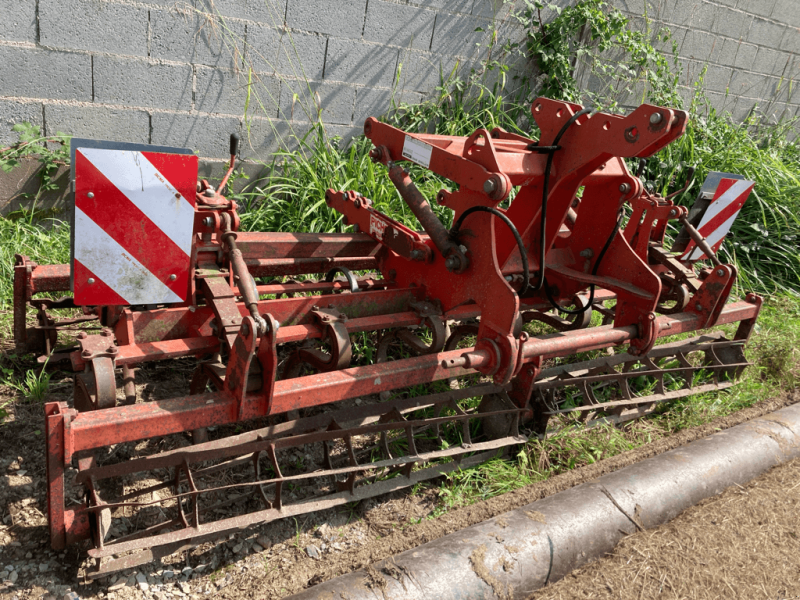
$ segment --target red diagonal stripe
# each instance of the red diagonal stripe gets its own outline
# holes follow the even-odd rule
[[[126,305],[130,303],[118,294],[78,260],[74,259],[74,278],[75,284],[74,297],[76,305],[85,305],[89,303],[99,305]],[[96,281],[92,284],[88,284],[88,280],[91,277]]]
[[[722,178],[719,183],[714,195],[713,200],[716,200],[729,190],[734,184],[738,180],[726,178]]]
[[[121,192],[87,159],[78,151],[76,157],[76,206],[81,210],[178,296],[185,298],[188,292],[188,276],[190,259],[179,247]],[[94,198],[88,198],[88,191],[93,191]],[[175,281],[168,278],[173,274],[177,275]]]
[[[740,210],[752,189],[752,184],[738,197],[731,202],[699,230],[703,237],[707,237],[733,215],[736,211]]]
[[[141,153],[159,172],[192,206],[196,205],[195,198],[198,167],[198,157],[194,155],[183,155],[148,152]]]

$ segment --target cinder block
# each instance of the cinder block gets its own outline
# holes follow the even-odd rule
[[[728,88],[733,70],[731,68],[713,65],[709,65],[704,80],[705,87],[712,91],[722,92],[726,92]]]
[[[737,4],[737,8],[749,13],[765,17],[770,17],[773,13],[777,0],[759,0],[755,1],[751,0],[738,0]]]
[[[89,55],[9,46],[0,46],[0,79],[3,95],[23,97],[92,101],[92,92],[91,58]]]
[[[436,55],[431,53],[406,50],[400,53],[399,66],[399,76],[397,87],[401,89],[426,93],[435,88],[440,82],[449,78],[457,63],[463,67],[464,61],[453,57]]]
[[[0,40],[17,41],[25,41],[32,42],[36,41],[36,10],[34,2],[23,2],[19,0],[0,0]]]
[[[747,40],[752,43],[777,49],[781,46],[781,41],[786,31],[786,26],[777,24],[760,18],[755,18],[752,23],[747,35]],[[800,35],[796,31],[794,35]]]
[[[404,104],[419,104],[423,98],[422,94],[410,91],[397,89],[393,90],[366,88],[359,88],[356,95],[355,112],[353,118],[353,125],[363,128],[364,121],[370,116],[378,118],[387,114]]]
[[[502,20],[507,17],[511,9],[511,5],[503,0],[475,0],[471,11],[473,15],[495,20]]]
[[[769,78],[765,75],[739,70],[734,70],[729,85],[730,93],[737,96],[741,96],[753,98],[764,98],[769,97],[768,90],[768,86]]]
[[[326,52],[329,39],[321,35],[287,31],[282,35],[277,72],[282,75],[291,76],[307,80],[318,80],[323,78],[324,74]]]
[[[753,66],[758,50],[757,46],[742,42],[738,44],[734,65],[738,69],[753,70]],[[732,45],[736,42],[726,40],[726,47]]]
[[[800,54],[800,33],[795,27],[788,27],[780,45],[780,49],[788,51],[794,54]]]
[[[95,101],[110,104],[181,110],[190,110],[192,106],[192,69],[190,65],[161,64],[141,59],[95,55],[93,65]]]
[[[367,0],[349,0],[345,2],[337,0],[289,0],[287,8],[287,27],[313,32],[328,34],[343,38],[361,38],[364,24]]]
[[[254,118],[245,122],[242,133],[241,155],[243,159],[270,163],[274,158],[274,153],[279,150],[295,150],[302,144],[309,145],[312,137],[318,132],[311,132],[312,127],[311,123],[291,122],[280,120],[258,119]]]
[[[377,0],[371,0],[368,6],[364,31],[364,39],[387,44],[424,50],[429,50],[434,27],[435,12],[418,7],[403,5]]]
[[[408,0],[408,4],[434,9],[441,9],[451,13],[455,13],[470,14],[473,4],[473,0]]]
[[[300,80],[283,81],[280,96],[280,109],[279,118],[289,121],[299,121],[316,122],[321,110],[321,118],[324,123],[347,125],[351,123],[356,95],[356,91],[354,87],[336,83],[308,82]]]
[[[17,142],[19,137],[18,133],[12,131],[12,127],[16,124],[26,122],[36,126],[42,127],[42,114],[43,107],[41,103],[34,102],[30,103],[25,103],[14,101],[0,100],[0,147],[4,147]]]
[[[180,114],[159,112],[152,115],[151,138],[151,144],[184,147],[194,150],[200,157],[224,159],[228,157],[230,134],[241,130],[239,118]]]
[[[800,11],[797,10],[798,6],[796,0],[777,0],[772,13],[772,18],[780,22],[784,22],[791,27],[800,27]]]
[[[703,0],[675,0],[665,12],[665,20],[667,23],[710,31],[715,21],[716,12],[723,12],[719,7],[709,4]]]
[[[243,22],[204,17],[192,12],[175,9],[150,11],[151,33],[151,57],[161,58],[223,68],[240,68],[243,60],[245,35],[245,26]]]
[[[759,102],[757,99],[742,97],[737,97],[736,102],[731,111],[731,114],[735,122],[742,122],[751,114],[756,113],[758,108]]]
[[[98,0],[39,0],[40,43],[45,46],[106,52],[117,54],[147,56],[148,9],[144,8]]]
[[[257,24],[251,24],[247,25],[246,38],[245,65],[260,73],[274,73],[280,55],[281,33],[278,29],[265,25]]]
[[[710,60],[717,44],[722,45],[723,41],[712,34],[696,29],[689,29],[686,34],[680,50],[680,55],[689,58],[701,61],[706,61]]]
[[[441,13],[437,15],[431,51],[437,54],[454,55],[466,57],[473,57],[485,50],[478,44],[486,44],[490,38],[490,21],[469,16],[463,16]]]
[[[287,0],[196,0],[197,9],[205,13],[218,16],[238,18],[268,24],[274,27],[283,27]]]
[[[748,14],[725,8],[718,8],[719,13],[713,25],[712,29],[715,33],[738,40],[747,38],[748,33],[754,18]],[[696,23],[696,26],[704,27],[703,23]]]
[[[146,111],[135,109],[118,109],[96,106],[73,106],[45,104],[44,110],[47,136],[61,133],[73,136],[139,143],[150,143],[150,117]]]
[[[196,72],[195,109],[202,112],[235,115],[244,114],[246,104],[254,113],[268,117],[273,117],[277,114],[280,91],[280,81],[272,75],[238,72],[214,69],[198,66]],[[248,104],[248,93],[250,98]]]
[[[398,50],[390,47],[346,40],[330,38],[328,42],[327,55],[324,78],[330,80],[361,84],[377,87],[391,87],[395,74],[398,56]]]
[[[757,55],[751,69],[759,73],[773,75],[780,75],[791,63],[792,55],[787,53],[776,51],[762,46],[758,51]]]

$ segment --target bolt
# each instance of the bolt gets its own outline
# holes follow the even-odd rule
[[[446,201],[446,197],[443,191],[439,191],[436,197],[436,199],[438,204],[440,205],[444,205]]]
[[[725,273],[723,269],[719,269],[716,271],[716,275],[720,277],[723,277]]]
[[[87,279],[87,283],[90,284],[90,285],[95,283],[95,279],[90,277],[90,278]]]
[[[103,328],[101,332],[101,335],[104,337],[110,337],[112,334],[112,332],[110,328]]]
[[[619,191],[624,194],[630,192],[631,188],[630,184],[628,183],[621,183],[619,187]]]
[[[312,307],[312,311],[317,311],[319,310],[319,306],[317,305],[313,305]]]
[[[214,221],[212,217],[209,216],[203,219],[203,225],[207,227],[212,227],[214,223]]]
[[[675,216],[677,214],[677,210],[676,209],[672,209],[669,214],[669,216]]]
[[[109,346],[106,350],[106,352],[111,354],[115,354],[118,352],[117,348],[113,346]]]
[[[446,259],[445,264],[446,268],[450,271],[455,271],[460,267],[461,263],[460,258],[456,255],[451,255]]]
[[[171,281],[175,281],[177,278],[176,274],[170,274],[169,279]]]
[[[654,112],[650,117],[650,123],[654,125],[660,123],[663,119],[663,115],[659,112]]]
[[[92,352],[89,350],[87,349],[82,351],[82,356],[85,358],[91,357],[92,356]]]
[[[700,303],[696,303],[695,308],[699,311],[703,310],[703,308],[701,304]]]
[[[504,277],[507,282],[511,282],[513,279],[514,278],[510,275]]]
[[[94,193],[92,192],[88,192],[87,197],[90,199],[94,198]]]
[[[463,245],[459,245],[459,250],[464,254],[466,254],[468,252],[468,248],[467,247]]]
[[[485,193],[490,194],[494,193],[497,189],[497,182],[494,178],[490,178],[484,182],[483,187]]]
[[[80,339],[85,339],[88,337],[86,332],[82,331],[77,334],[77,338]]]
[[[216,196],[216,191],[212,188],[208,188],[210,189],[205,190],[204,195],[207,197],[212,198]]]
[[[250,330],[249,326],[247,322],[244,322],[242,326],[241,331],[244,336],[249,336],[250,334]]]
[[[415,249],[410,252],[410,257],[412,260],[419,261],[423,260],[424,256],[424,254],[421,250],[417,249]]]
[[[382,157],[382,152],[380,148],[373,148],[369,153],[369,157],[374,161],[380,161]]]

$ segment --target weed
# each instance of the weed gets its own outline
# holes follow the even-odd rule
[[[20,379],[15,376],[13,369],[6,367],[0,368],[0,384],[8,386],[20,393],[27,402],[40,402],[47,396],[51,379],[54,374],[46,372],[46,362],[40,369],[30,369],[26,370],[24,378]]]

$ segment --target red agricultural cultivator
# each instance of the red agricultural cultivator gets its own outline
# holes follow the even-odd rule
[[[250,526],[376,496],[494,457],[502,450],[571,420],[620,423],[649,414],[664,401],[728,386],[747,364],[742,351],[762,304],[757,296],[727,303],[737,271],[714,254],[753,186],[737,175],[711,174],[691,211],[647,190],[622,159],[650,156],[684,133],[687,113],[645,104],[624,118],[541,97],[531,109],[541,133],[538,141],[497,129],[479,129],[467,138],[407,133],[370,117],[363,128],[380,163],[423,229],[417,232],[381,213],[360,192],[328,190],[325,200],[355,232],[340,234],[240,232],[236,204],[197,176],[197,158],[188,151],[73,139],[73,240],[71,265],[38,265],[19,255],[15,271],[15,334],[18,351],[39,353],[41,362],[68,361],[75,373],[74,402],[46,404],[48,512],[51,543],[55,550],[87,539],[95,576],[132,567]],[[196,366],[186,395],[146,402],[136,394],[136,365],[179,358]],[[452,211],[452,224],[444,225],[401,164],[411,161],[455,183],[455,191],[440,190],[435,201]],[[656,344],[659,339],[739,321],[731,340],[716,332]],[[675,247],[663,247],[669,222],[681,228]],[[354,340],[372,351],[354,354]]]

